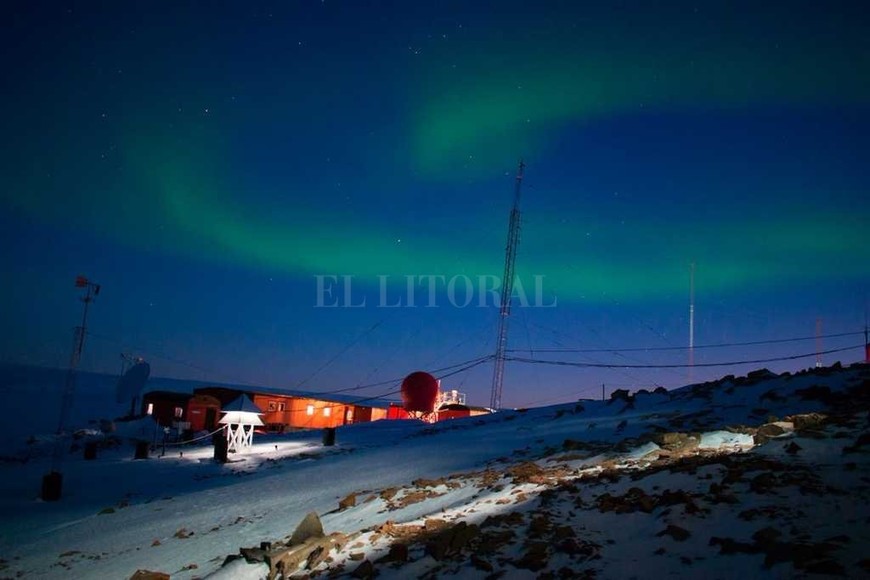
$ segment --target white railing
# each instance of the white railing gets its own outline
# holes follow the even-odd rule
[[[466,405],[466,393],[461,393],[457,390],[447,390],[439,393],[438,399],[436,405],[436,409],[446,405]]]

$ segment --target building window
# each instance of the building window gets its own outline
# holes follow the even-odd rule
[[[286,403],[284,402],[279,402],[277,405],[277,409],[280,413],[281,412],[285,411],[286,407]]]
[[[323,415],[326,417],[329,417],[331,413],[331,408],[329,407],[324,407],[323,411]]]
[[[182,418],[183,414],[183,408],[181,407],[175,407],[174,412],[174,416],[179,419]]]
[[[146,410],[147,415],[153,415],[154,405],[153,403],[148,403],[147,408],[147,412]]]
[[[308,405],[306,411],[307,415],[312,416],[314,415],[314,405]]]

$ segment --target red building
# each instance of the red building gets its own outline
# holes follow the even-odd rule
[[[222,408],[242,395],[246,395],[264,413],[261,417],[267,431],[278,432],[301,429],[316,429],[368,422],[383,419],[413,419],[400,402],[338,394],[325,394],[260,387],[205,386],[195,389],[193,394],[164,391],[152,391],[143,396],[143,413],[152,415],[161,426],[193,431],[212,431],[218,427]],[[440,393],[433,421],[489,413],[488,409],[465,406],[465,395],[454,391]]]
[[[152,391],[145,394],[142,399],[142,413],[153,417],[159,425],[166,427],[170,427],[179,422],[187,421],[187,414],[188,404],[194,395],[187,393],[183,393],[168,391]]]

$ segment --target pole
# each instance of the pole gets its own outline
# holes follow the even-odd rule
[[[606,384],[602,383],[602,401],[604,401],[606,400],[605,395],[605,385]]]
[[[689,327],[688,374],[689,383],[691,384],[694,379],[693,375],[694,359],[694,296],[695,292],[694,287],[695,264],[693,261],[690,265],[690,294],[689,317]]]
[[[81,299],[84,304],[81,325],[74,330],[74,338],[69,367],[67,372],[62,396],[60,413],[53,452],[50,473],[43,477],[41,497],[45,501],[55,501],[60,499],[62,491],[62,476],[60,469],[63,460],[65,449],[63,434],[68,421],[76,385],[76,373],[83,349],[87,326],[87,319],[90,302],[99,294],[100,285],[91,282],[81,276],[76,279],[76,287],[86,288],[86,294]]]
[[[822,318],[817,318],[816,321],[815,332],[816,330],[816,360],[815,367],[818,368],[822,367],[822,360],[821,356],[822,346],[822,340],[821,336],[822,332]]]
[[[865,324],[864,328],[865,346],[865,363],[870,363],[870,339],[868,339],[868,312],[865,304]]]

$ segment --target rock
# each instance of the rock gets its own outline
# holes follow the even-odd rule
[[[339,502],[339,511],[342,511],[356,505],[356,493],[351,493]]]
[[[698,513],[700,509],[695,502],[690,494],[683,490],[672,491],[666,488],[661,494],[657,501],[656,505],[663,506],[684,505],[685,512],[691,514]]]
[[[409,554],[408,545],[401,543],[396,543],[391,545],[388,554],[381,559],[383,562],[407,562],[409,558]]]
[[[437,560],[442,560],[449,556],[460,552],[467,546],[470,541],[478,535],[480,531],[478,525],[469,525],[463,521],[454,526],[444,529],[433,537],[426,545],[426,553],[430,555]]]
[[[350,574],[354,578],[365,579],[369,579],[374,577],[375,572],[373,564],[369,560],[365,560]]]
[[[516,566],[534,571],[538,571],[546,567],[549,559],[548,552],[548,545],[544,542],[532,542],[523,556],[516,562]]]
[[[420,478],[412,481],[412,485],[419,487],[436,487],[445,483],[444,478],[440,478],[435,480]]]
[[[792,422],[795,430],[814,429],[822,427],[827,417],[825,415],[818,413],[808,413],[806,414],[800,414],[786,417],[785,419]]]
[[[543,515],[540,515],[533,518],[528,527],[528,536],[531,538],[542,538],[551,527],[550,521],[548,517]]]
[[[570,439],[565,439],[562,446],[565,451],[580,450],[586,449],[590,446],[582,442]]]
[[[770,437],[775,437],[784,434],[785,430],[780,426],[774,423],[768,423],[763,425],[759,428],[757,432],[758,434]]]
[[[680,542],[684,541],[690,537],[690,532],[684,528],[671,524],[665,528],[665,529],[655,535],[658,537],[661,537],[666,535],[671,536],[675,540]]]
[[[532,462],[523,462],[508,469],[507,473],[512,477],[515,484],[526,483],[538,483],[544,471],[540,466]]]
[[[624,389],[617,389],[612,392],[610,397],[610,401],[622,400],[628,402],[632,400],[628,390]]]
[[[600,512],[605,512],[612,511],[616,513],[631,513],[637,511],[642,511],[646,513],[652,512],[656,506],[656,498],[647,494],[639,488],[633,487],[626,492],[623,496],[613,496],[608,493],[604,493],[596,499],[597,506]]]
[[[242,559],[242,556],[238,554],[232,554],[225,557],[221,565],[221,567],[225,567],[226,566],[232,562]]]
[[[266,551],[259,548],[241,548],[240,551],[241,556],[249,563],[257,563],[264,562],[266,557]]]
[[[166,573],[152,571],[139,569],[130,577],[130,580],[170,580],[170,575]]]
[[[755,532],[752,537],[758,545],[763,547],[770,546],[776,543],[778,539],[782,536],[781,532],[775,528],[768,526]]]
[[[752,371],[747,374],[747,378],[751,380],[758,380],[772,378],[779,376],[765,368]]]
[[[766,442],[770,439],[781,435],[785,433],[785,430],[780,426],[773,423],[766,423],[759,428],[753,437],[754,443],[757,444],[762,444]]]
[[[265,562],[269,568],[269,578],[274,578],[280,576],[286,577],[289,572],[297,570],[302,566],[310,569],[326,559],[329,552],[334,549],[340,550],[347,541],[347,536],[339,533],[333,533],[328,536],[316,537],[310,537],[300,544],[280,544],[265,555]]]
[[[714,537],[716,536],[710,538],[709,545],[712,546],[719,546],[721,555],[729,555],[741,553],[752,554],[759,553],[759,549],[754,545],[742,542],[735,541],[734,539],[725,537]]]
[[[472,565],[477,569],[486,572],[493,572],[494,568],[490,563],[482,558],[476,554],[472,554],[470,560]]]
[[[784,447],[785,452],[792,455],[797,454],[802,448],[796,443],[793,441]]]
[[[425,531],[429,533],[442,530],[448,527],[450,525],[447,521],[437,518],[427,518],[424,522],[423,527]]]
[[[296,528],[291,537],[290,541],[290,545],[295,545],[300,544],[311,538],[316,538],[323,537],[324,534],[321,522],[316,512],[309,512]]]
[[[575,558],[579,558],[584,561],[598,558],[601,547],[600,545],[589,541],[579,540],[576,538],[567,538],[556,543],[554,547],[556,551],[566,554]]]
[[[700,438],[697,434],[691,433],[670,432],[657,434],[653,436],[653,442],[668,451],[682,451],[697,448],[700,443]]]
[[[479,534],[479,527],[476,525],[469,525],[464,522],[461,522],[453,528],[453,536],[450,543],[451,551],[454,552],[460,551],[465,548],[470,541]]]
[[[764,472],[754,477],[750,482],[750,489],[756,493],[768,493],[772,491],[777,484],[776,477],[771,473]]]

